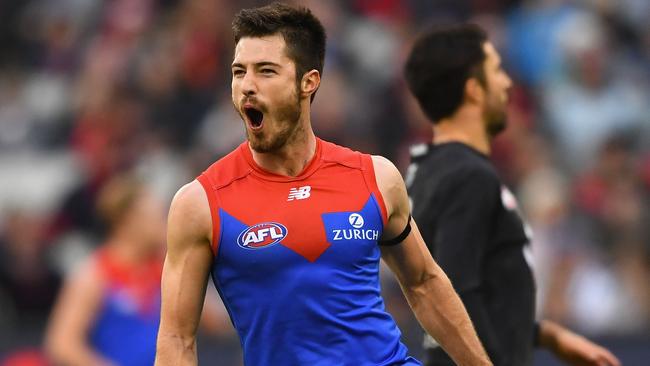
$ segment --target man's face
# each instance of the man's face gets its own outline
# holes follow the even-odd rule
[[[483,47],[486,57],[483,65],[486,83],[485,92],[486,90],[483,108],[483,116],[487,133],[491,136],[495,136],[506,128],[507,122],[507,114],[508,92],[512,84],[511,80],[505,71],[502,69],[500,56],[494,47],[490,42],[486,42]]]
[[[262,37],[247,37],[240,39],[236,46],[234,58],[232,65],[232,97],[233,105],[244,121],[247,137],[252,149],[261,153],[277,151],[293,138],[300,127],[299,121],[301,116],[300,100],[297,88],[295,64],[286,54],[286,45],[283,37],[279,34]]]

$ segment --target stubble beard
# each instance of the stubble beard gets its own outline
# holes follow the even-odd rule
[[[265,118],[272,118],[278,126],[277,130],[269,132],[269,130],[263,130],[260,134],[255,134],[245,127],[247,137],[250,147],[255,151],[259,153],[271,153],[279,150],[296,139],[303,128],[299,122],[301,117],[300,101],[296,92],[291,101],[285,104],[279,106],[273,115],[265,113]]]
[[[483,118],[485,122],[485,126],[486,132],[491,139],[495,137],[506,129],[507,125],[507,101],[503,102],[494,100],[492,101],[488,101],[485,106],[483,112]]]

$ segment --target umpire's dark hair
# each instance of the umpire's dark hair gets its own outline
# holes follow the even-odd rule
[[[309,9],[302,7],[294,7],[281,3],[274,3],[262,7],[245,9],[235,15],[232,26],[235,44],[243,37],[261,37],[270,35],[281,34],[285,40],[288,57],[292,59],[296,66],[296,81],[299,83],[305,73],[314,69],[322,75],[323,71],[326,40],[326,34],[324,28],[320,22]],[[315,94],[312,94],[312,101]]]
[[[404,73],[408,86],[426,115],[434,124],[444,118],[451,116],[463,102],[466,81],[473,76],[485,87],[485,76],[483,68],[483,63],[486,57],[483,46],[487,39],[486,33],[479,27],[473,24],[463,24],[451,26],[434,28],[423,34],[417,39],[405,65]]]

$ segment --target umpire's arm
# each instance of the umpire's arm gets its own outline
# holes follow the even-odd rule
[[[179,190],[172,202],[168,219],[167,252],[163,271],[161,319],[157,342],[156,366],[171,365],[197,365],[196,344],[196,333],[204,300],[209,271],[212,261],[212,252],[210,244],[212,224],[208,200],[199,182],[193,181]]]
[[[412,231],[400,244],[381,247],[382,257],[395,274],[416,317],[424,329],[435,338],[458,365],[492,365],[478,338],[467,313],[462,303],[445,274],[432,258],[413,220],[411,222]],[[373,162],[377,183],[386,206],[388,220],[384,229],[382,240],[389,240],[399,236],[407,225],[409,218],[409,204],[405,186],[399,172],[391,162],[384,158],[373,156]]]

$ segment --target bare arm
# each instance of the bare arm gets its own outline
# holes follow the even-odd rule
[[[460,299],[454,290],[448,278],[432,258],[420,234],[414,221],[411,221],[412,231],[401,244],[382,248],[382,257],[397,277],[407,300],[420,324],[431,336],[435,338],[458,365],[492,365],[478,338],[467,313]],[[391,162],[381,157],[373,157],[373,161],[378,185],[387,208],[388,222],[384,229],[383,240],[391,239],[398,236],[406,226],[409,215],[409,204],[405,186],[399,173]]]
[[[212,252],[210,247],[212,223],[207,198],[199,182],[193,181],[179,190],[172,202],[168,220],[167,250],[162,279],[162,294],[161,321],[157,341],[156,366],[171,365],[197,365],[196,344],[196,333],[203,306],[209,271],[212,261]]]
[[[96,318],[103,294],[103,281],[97,272],[92,258],[76,272],[69,276],[60,294],[50,319],[46,333],[45,346],[47,352],[55,365],[78,366],[90,365],[107,366],[112,364],[94,351],[88,343],[88,333]]]
[[[545,320],[540,322],[539,335],[539,344],[552,352],[559,358],[571,365],[602,366],[621,366],[620,361],[610,352],[606,349],[571,331],[551,321]]]

